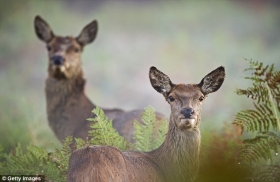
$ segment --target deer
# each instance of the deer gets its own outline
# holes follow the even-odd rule
[[[165,139],[161,146],[154,150],[149,152],[129,151],[122,151],[112,146],[90,146],[75,150],[71,155],[69,161],[69,168],[66,181],[71,182],[88,181],[109,182],[113,181],[118,182],[179,182],[183,181],[190,182],[194,181],[199,169],[199,158],[201,138],[199,126],[201,122],[201,108],[204,101],[209,94],[218,90],[224,82],[225,76],[225,71],[224,67],[220,66],[205,76],[199,84],[174,84],[167,75],[160,71],[155,67],[150,67],[149,76],[152,87],[158,92],[162,94],[171,107],[171,111],[168,129]]]
[[[39,16],[36,16],[34,22],[35,32],[38,38],[45,43],[48,53],[48,76],[45,85],[45,90],[47,109],[47,114],[48,122],[56,137],[61,141],[66,137],[72,135],[72,136],[84,139],[88,136],[88,132],[90,129],[90,122],[85,119],[91,117],[96,117],[90,112],[97,106],[88,99],[85,93],[85,85],[86,81],[83,77],[81,55],[83,50],[86,45],[94,41],[96,37],[98,28],[98,24],[96,20],[94,20],[83,28],[81,32],[77,37],[67,36],[56,36],[46,21]],[[133,119],[140,120],[143,110],[139,110],[125,111],[119,108],[111,109],[101,108],[109,119],[113,119],[113,125],[116,130],[129,141],[133,141]],[[163,118],[164,116],[158,113],[157,114],[157,118]]]

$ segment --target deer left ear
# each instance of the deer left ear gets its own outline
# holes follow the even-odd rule
[[[221,66],[219,67],[208,74],[204,77],[198,85],[200,88],[203,94],[207,95],[208,94],[216,91],[220,88],[224,81],[225,77],[225,68]]]

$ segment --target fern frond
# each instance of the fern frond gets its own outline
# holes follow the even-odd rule
[[[280,71],[277,71],[273,72],[273,73],[268,81],[268,83],[270,87],[271,89],[272,87],[272,89],[277,87],[278,85],[279,87],[280,81]]]
[[[89,143],[88,139],[84,140],[80,138],[74,138],[75,142],[75,149],[79,149],[90,145],[90,141]]]
[[[251,59],[246,59],[244,60],[249,61],[249,65],[251,66],[243,71],[252,71],[252,77],[245,77],[245,79],[249,79],[255,82],[255,83],[268,82],[268,80],[270,80],[273,74],[274,70],[274,64],[265,66],[264,65],[262,62],[254,61]]]
[[[242,145],[241,145],[237,151],[237,157],[239,161],[243,161],[251,163],[259,161],[262,159],[266,160],[270,160],[272,161],[274,156],[271,151],[273,151],[277,156],[278,152],[278,146],[280,146],[280,137],[275,134],[271,132],[260,132],[262,133],[258,133],[258,134],[255,138],[251,139],[244,140]]]
[[[257,101],[257,103],[266,102],[269,100],[268,90],[261,84],[257,85],[258,84],[253,84],[253,87],[250,87],[246,89],[237,89],[236,93],[239,95],[246,95],[247,97]]]
[[[19,144],[13,152],[12,151],[9,155],[3,156],[5,157],[5,161],[1,164],[0,170],[0,174],[4,175],[5,174],[29,175],[31,175],[38,174],[46,176],[46,180],[61,181],[65,181],[66,180],[66,176],[64,174],[64,169],[60,169],[59,165],[49,159],[49,155],[46,150],[36,146],[30,145],[26,148],[26,151],[24,151],[20,144]],[[68,159],[64,162],[68,164]]]
[[[97,116],[94,118],[89,118],[88,121],[93,121],[93,124],[90,126],[92,129],[87,136],[92,137],[88,142],[92,145],[105,145],[114,146],[120,149],[120,150],[124,150],[129,148],[129,143],[123,138],[125,137],[120,136],[113,126],[112,121],[113,120],[109,120],[105,115],[103,110],[98,107],[96,107],[92,112]]]
[[[237,114],[234,120],[233,124],[239,125],[243,127],[245,126],[248,132],[249,131],[260,131],[258,132],[267,131],[272,127],[275,131],[277,128],[277,118],[275,118],[274,114],[270,106],[265,104],[256,104],[254,103],[255,110],[243,110],[237,113]]]
[[[252,167],[255,169],[260,169],[256,178],[259,181],[279,181],[279,166],[273,166],[273,161],[277,160],[279,147],[280,147],[280,136],[270,130],[280,131],[280,120],[279,116],[280,110],[280,71],[276,71],[274,65],[265,65],[261,62],[257,62],[250,60],[246,60],[249,61],[250,67],[244,71],[251,71],[253,76],[245,77],[253,82],[252,87],[245,89],[237,89],[237,95],[245,95],[254,100],[254,110],[245,110],[238,112],[233,123],[240,126],[248,131],[259,132],[255,138],[244,140],[244,141],[237,151],[237,159],[241,162],[252,164],[249,168]],[[265,166],[261,163],[269,160],[272,162],[264,171]]]
[[[279,182],[280,180],[280,165],[271,165],[273,166],[269,166],[265,168],[265,170],[259,172],[254,178],[255,179],[258,181],[267,182]]]
[[[1,168],[1,163],[3,156],[4,158],[4,153],[3,152],[4,150],[1,144],[0,145],[0,166]]]
[[[135,128],[134,134],[134,138],[136,141],[134,145],[134,149],[140,151],[150,151],[156,148],[160,145],[161,145],[164,139],[167,132],[167,121],[165,120],[158,121],[156,120],[156,116],[154,108],[151,106],[149,106],[145,108],[141,118],[144,124],[140,124],[139,122],[135,120],[134,123],[134,130]]]
[[[258,101],[258,103],[262,102],[266,102],[268,99],[268,92],[264,84],[268,84],[268,85],[272,92],[275,96],[274,98],[280,97],[279,96],[279,91],[280,75],[279,71],[275,71],[274,68],[274,64],[270,65],[264,66],[262,62],[255,62],[251,60],[245,59],[249,61],[250,67],[244,70],[247,71],[252,71],[253,76],[247,77],[244,79],[248,79],[253,81],[253,87],[250,87],[246,89],[237,89],[237,91],[236,91],[238,95],[245,95],[248,97]]]
[[[53,162],[53,163],[57,164],[58,168],[63,172],[61,173],[66,173],[68,169],[68,161],[72,151],[71,150],[70,146],[73,144],[73,137],[71,136],[67,136],[63,141],[63,145],[61,149],[55,149],[55,151],[50,153],[48,153],[48,157],[49,161]]]

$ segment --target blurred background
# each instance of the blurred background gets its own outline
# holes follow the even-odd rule
[[[158,111],[169,117],[170,109],[163,97],[152,88],[149,82],[148,73],[150,66],[155,66],[170,77],[173,83],[199,83],[204,76],[222,64],[226,69],[227,77],[221,89],[209,96],[203,107],[202,118],[202,133],[209,133],[204,138],[210,136],[213,131],[218,132],[231,125],[226,123],[231,123],[236,113],[243,109],[252,107],[251,100],[236,95],[235,88],[247,88],[249,83],[242,77],[249,76],[242,71],[249,66],[244,58],[251,59],[269,64],[275,63],[276,70],[280,68],[280,1],[251,0],[245,1],[224,0],[214,1],[178,1],[134,0],[112,1],[93,0],[89,1],[61,0],[38,1],[34,0],[17,1],[13,0],[0,0],[0,135],[0,143],[7,152],[14,148],[19,141],[23,145],[30,143],[52,149],[52,145],[59,146],[60,144],[48,126],[46,114],[46,104],[44,92],[45,82],[47,75],[47,52],[45,44],[36,38],[33,22],[35,16],[39,15],[48,22],[56,35],[64,35],[77,36],[85,25],[94,19],[98,20],[98,34],[96,40],[91,44],[85,47],[82,57],[83,62],[84,76],[87,80],[86,93],[93,103],[105,108],[140,109],[151,105]]]

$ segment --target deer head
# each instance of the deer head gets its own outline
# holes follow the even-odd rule
[[[149,76],[151,84],[155,90],[163,95],[171,107],[171,115],[170,122],[174,122],[176,127],[183,131],[198,127],[200,122],[200,115],[202,104],[208,94],[217,91],[221,86],[224,80],[225,76],[225,69],[221,66],[214,70],[203,78],[199,84],[173,84],[169,77],[154,67],[150,68]]]
[[[95,20],[90,23],[84,27],[79,36],[75,37],[76,38],[67,36],[65,37],[55,35],[50,27],[45,20],[43,20],[40,16],[36,16],[34,21],[35,31],[39,39],[46,43],[47,50],[48,50],[49,63],[48,72],[49,70],[49,75],[57,79],[68,79],[77,77],[77,75],[82,74],[81,63],[81,53],[85,45],[91,43],[95,39],[97,32],[97,21]]]

